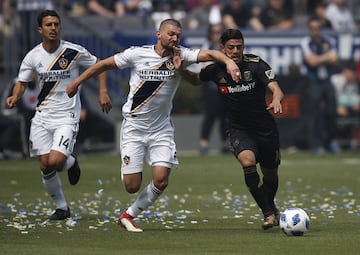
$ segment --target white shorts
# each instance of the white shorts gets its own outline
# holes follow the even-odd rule
[[[66,125],[51,124],[36,120],[33,119],[31,123],[30,132],[29,143],[29,147],[30,157],[33,157],[50,153],[51,150],[55,150],[60,152],[67,156],[68,156],[72,153],[78,131],[78,124],[64,124]]]
[[[123,120],[120,135],[120,148],[122,165],[121,163],[121,171],[122,175],[143,172],[144,157],[150,166],[163,166],[171,169],[174,165],[178,165],[178,162],[176,152],[176,146],[174,140],[174,131],[170,122],[161,130],[157,132],[151,132],[151,133],[133,128],[126,120]]]

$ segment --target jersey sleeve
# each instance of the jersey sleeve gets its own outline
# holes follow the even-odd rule
[[[118,53],[114,55],[114,59],[115,63],[119,69],[132,66],[133,60],[133,59],[136,55],[136,48],[129,48],[124,51]]]
[[[270,67],[268,63],[267,63],[261,59],[260,59],[258,68],[257,69],[257,75],[261,82],[266,85],[273,81],[277,81],[277,77],[274,70]]]
[[[88,50],[83,47],[80,46],[78,49],[79,53],[79,58],[78,63],[79,65],[84,67],[87,68],[93,65],[97,62],[97,57],[91,54]]]
[[[188,64],[196,63],[198,58],[198,55],[200,51],[200,49],[193,49],[184,47],[180,47],[181,49],[181,58]]]
[[[32,80],[32,76],[33,72],[35,69],[34,65],[32,62],[33,58],[32,56],[32,52],[29,52],[24,58],[20,66],[20,67],[18,75],[18,80],[22,82],[31,82]]]

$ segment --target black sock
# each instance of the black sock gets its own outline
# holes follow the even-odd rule
[[[267,216],[274,213],[272,208],[268,200],[268,197],[263,186],[264,185],[259,185],[260,181],[260,178],[257,172],[256,167],[257,166],[251,166],[247,167],[243,167],[244,171],[245,182],[249,190],[253,197],[265,216]]]
[[[278,179],[277,168],[273,169],[267,169],[262,167],[261,169],[263,174],[263,186],[268,198],[270,205],[274,211],[275,213],[277,210],[274,200],[278,189]]]

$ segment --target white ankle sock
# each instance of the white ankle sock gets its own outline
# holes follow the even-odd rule
[[[135,217],[142,211],[146,209],[156,201],[158,197],[164,192],[160,190],[154,186],[153,182],[150,183],[150,184],[146,186],[134,203],[127,209],[127,213],[134,217]]]
[[[67,210],[68,207],[62,190],[62,186],[61,181],[59,177],[55,171],[49,174],[45,175],[42,175],[42,179],[44,186],[46,190],[50,196],[54,201],[58,210],[58,208],[60,209]]]

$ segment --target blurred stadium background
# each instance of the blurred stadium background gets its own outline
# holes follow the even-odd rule
[[[97,15],[86,14],[80,15],[65,9],[58,1],[54,1],[55,5],[62,18],[62,35],[63,39],[81,44],[100,58],[105,58],[132,45],[141,45],[154,42],[155,25],[151,16],[127,15],[113,19]],[[91,111],[93,117],[86,132],[87,136],[82,143],[82,151],[91,151],[118,150],[118,131],[121,120],[121,106],[126,97],[129,74],[129,70],[108,71],[108,84],[114,107],[110,114],[106,115],[100,112],[97,101],[97,87],[96,80],[91,80],[83,89],[86,98],[88,110]],[[295,12],[295,27],[290,30],[278,32],[271,31],[257,32],[243,28],[246,47],[245,51],[257,54],[267,61],[280,76],[288,74],[289,66],[295,64],[303,68],[303,63],[299,44],[302,37],[307,35],[306,21],[308,17],[307,12],[298,7],[303,1],[294,0]],[[189,151],[197,151],[200,132],[200,124],[203,114],[201,95],[200,89],[184,83],[177,93],[174,103],[173,117],[176,129],[176,139],[178,150]],[[307,107],[305,90],[306,84],[298,84],[280,83],[286,94],[284,101],[285,113],[278,120],[281,136],[281,145],[283,149],[294,148],[307,149],[306,130],[307,113],[312,111]],[[24,50],[17,40],[16,32],[23,31],[38,37],[35,24],[28,23],[16,26],[7,30],[3,26],[0,41],[1,48],[0,57],[0,74],[1,82],[0,91],[15,79]],[[341,59],[357,62],[360,58],[360,33],[337,33],[333,31],[325,31],[335,38],[339,54]],[[183,32],[182,44],[189,47],[200,47],[206,38],[206,28],[190,29],[185,28]],[[221,147],[217,133],[214,129],[209,147],[217,149]],[[358,17],[359,3],[355,0],[348,0],[348,4],[353,12],[354,17]],[[34,22],[36,16],[27,17]],[[4,8],[2,18],[5,18]]]

